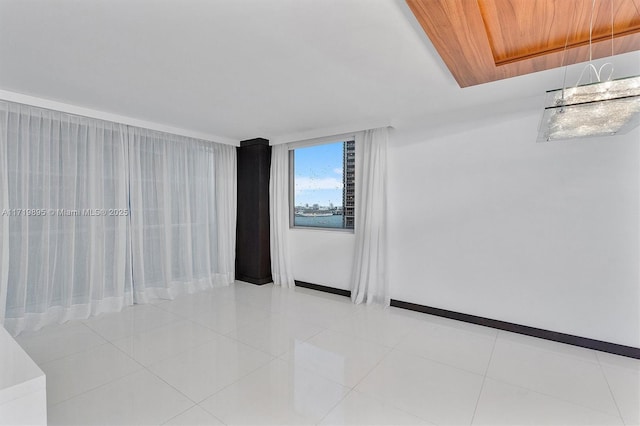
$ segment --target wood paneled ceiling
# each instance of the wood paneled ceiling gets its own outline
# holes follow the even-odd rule
[[[589,60],[590,50],[593,59],[640,50],[640,0],[405,0],[460,86],[465,87],[530,73],[558,67]],[[592,28],[590,49],[590,28]]]

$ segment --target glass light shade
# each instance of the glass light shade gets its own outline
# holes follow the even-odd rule
[[[548,91],[545,103],[545,107],[539,131],[538,141],[548,141],[599,136],[607,136],[626,133],[640,124],[640,76],[584,85],[562,89]]]

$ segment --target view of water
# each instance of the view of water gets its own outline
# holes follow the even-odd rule
[[[343,215],[333,215],[331,216],[307,217],[299,216],[295,216],[294,221],[294,226],[314,227],[318,227],[343,228]]]

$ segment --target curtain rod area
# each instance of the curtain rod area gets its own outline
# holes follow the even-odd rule
[[[135,118],[88,108],[37,97],[0,89],[0,100],[49,110],[93,119],[97,119],[146,129],[171,134],[198,139],[209,142],[218,143],[236,146],[240,144],[238,140],[216,135],[209,134],[138,119]]]

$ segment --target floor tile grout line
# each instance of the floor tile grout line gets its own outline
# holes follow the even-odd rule
[[[65,359],[70,357],[75,356],[96,350],[101,347],[109,344],[115,348],[115,349],[119,350],[112,342],[106,339],[100,335],[80,321],[78,322],[89,330],[98,337],[104,341],[94,346],[89,347],[82,350],[70,353],[60,357],[49,360],[45,362],[35,364],[42,369],[42,367],[54,362],[58,362]],[[58,403],[66,401],[71,397],[52,405],[57,405]],[[130,358],[126,353],[125,355]],[[74,321],[73,319],[69,321]]]
[[[263,349],[240,340],[236,337],[231,336],[230,334],[234,333],[235,330],[234,330],[227,333],[229,334],[224,334],[223,336],[236,342],[239,344],[243,345],[275,358],[279,357],[279,355],[274,355],[271,353]]]
[[[83,324],[90,329],[97,334],[102,338],[110,342],[132,336],[133,335],[144,332],[151,331],[166,325],[177,322],[178,320],[182,320],[179,315],[169,312],[157,307],[153,306],[154,309],[158,309],[173,316],[177,317],[177,319],[157,325],[155,325],[147,329],[136,331],[132,333],[114,338],[109,338],[103,335],[98,331],[92,328],[89,324],[85,323]],[[152,307],[152,305],[147,303],[148,304],[135,304],[130,306],[131,309],[136,309],[137,306],[144,307]],[[118,312],[113,313],[115,314],[121,314],[122,311]],[[100,318],[98,316],[91,318]]]
[[[504,335],[506,340],[513,344],[525,346],[530,349],[532,348],[536,350],[548,352],[563,359],[568,359],[572,361],[577,361],[592,364],[598,364],[597,354],[599,351],[591,349],[560,342],[512,332],[504,330],[498,330],[499,335]],[[578,355],[588,353],[594,357],[587,357]],[[554,347],[565,349],[566,350],[555,350]],[[531,344],[535,342],[538,344]]]
[[[239,344],[246,346],[254,350],[261,352],[270,356],[275,359],[279,358],[280,357],[286,353],[286,351],[280,354],[276,355],[270,352],[266,351],[262,348],[260,348],[256,345],[242,341],[237,338],[227,335],[224,336],[235,341]]]
[[[109,344],[124,355],[141,367],[138,369],[132,372],[116,378],[90,389],[88,389],[78,394],[52,405],[54,406],[82,395],[86,393],[94,391],[109,384],[124,378],[140,372],[140,371],[145,370],[194,403],[194,405],[198,405],[199,403],[193,400],[165,380],[154,372],[147,366],[143,364],[114,344],[113,341],[107,340],[105,337],[98,335],[106,341],[97,347]],[[140,334],[157,330],[162,327],[165,327],[173,323],[166,323],[152,329],[138,332],[131,335],[116,339],[115,340],[119,340]],[[195,349],[193,348],[188,349],[175,355],[175,357],[189,350]],[[197,346],[196,347],[202,346],[212,341],[212,339]],[[87,350],[76,353],[76,354],[89,351]],[[151,364],[163,361],[163,360],[159,360]],[[164,360],[171,358],[167,356]],[[93,329],[92,331],[97,334]]]
[[[596,358],[602,374],[604,378],[610,393],[611,397],[618,412],[620,418],[623,424],[626,424],[618,403],[606,373],[603,366],[597,353],[595,353]]]
[[[81,320],[69,320],[69,321],[55,325],[61,325],[66,324],[70,322],[77,322],[83,325],[87,329],[99,338],[103,340],[101,343],[95,345],[81,350],[72,352],[56,358],[51,359],[45,362],[39,363],[35,363],[40,367],[46,364],[54,361],[58,361],[73,355],[77,355],[81,353],[86,352],[104,344],[109,342],[109,341],[84,324]],[[46,331],[41,331],[47,327],[45,326],[36,332],[46,334]],[[18,340],[16,340],[23,350],[28,354],[27,350],[23,347]],[[54,325],[53,323],[49,325]]]
[[[369,344],[374,344],[386,348],[387,350],[381,358],[350,390],[357,392],[356,387],[371,374],[386,357],[394,351],[398,353],[413,356],[433,362],[468,373],[476,375],[481,375],[481,374],[461,368],[460,367],[451,365],[414,354],[409,354],[403,351],[397,349],[398,344],[392,347],[380,344],[379,342],[373,342],[366,339],[355,336],[349,333],[343,333],[339,331],[336,331],[326,326],[324,331],[330,331],[362,341]],[[415,417],[420,418],[425,421],[429,421],[426,419],[422,419],[422,417],[412,413],[407,412],[400,408],[393,405],[389,406],[402,411]],[[350,387],[340,383],[339,383],[330,378],[320,375],[320,376],[332,381],[343,386]],[[495,340],[497,337],[497,333],[493,334],[494,340],[493,344],[495,345]],[[472,333],[472,331],[464,329],[463,332]],[[280,359],[282,359],[281,355]]]
[[[227,332],[223,332],[219,330],[213,328],[209,325],[202,322],[198,322],[197,320],[190,316],[184,316],[184,319],[193,323],[196,325],[203,327],[221,336],[232,338],[232,337],[228,335],[232,333],[235,331],[239,328],[244,327],[244,325],[237,327],[237,326],[233,328],[229,331]],[[254,321],[252,321],[245,324],[248,325]]]
[[[269,315],[269,314],[273,314],[272,313],[271,311],[264,308],[262,308],[256,304],[253,304],[242,301],[235,301],[234,299],[234,304],[238,305],[238,304],[244,307],[258,310]]]
[[[375,364],[362,376],[352,388],[353,389],[355,390],[367,377],[371,375],[371,374],[389,355],[394,349],[385,347],[387,349],[385,352]]]
[[[599,413],[614,418],[618,418],[617,414],[612,414],[608,412],[584,404],[569,400],[564,398],[527,387],[520,384],[509,382],[493,377],[487,376],[487,379],[497,382],[501,384],[510,386],[518,388],[539,395],[557,400],[575,407],[579,407],[583,409]]]
[[[532,388],[522,384],[494,377],[492,377],[487,369],[486,377],[491,380],[530,391],[540,395],[555,399],[580,407],[614,417],[617,415],[611,413],[580,402],[573,401],[560,396],[555,395]],[[598,369],[602,370],[600,365],[596,355],[596,362],[581,359],[579,360],[590,365],[598,365]],[[556,354],[554,351],[553,353],[563,358],[567,358],[562,354]],[[505,331],[499,330],[498,336]],[[596,350],[588,350],[595,354]],[[617,410],[619,408],[614,404]]]
[[[292,320],[299,321],[306,323],[310,325],[315,325],[316,327],[329,328],[326,324],[320,324],[309,320],[305,318],[299,318],[304,314],[297,311],[290,311],[288,310],[283,313],[279,314]],[[334,314],[331,318],[332,322],[333,321],[341,319],[345,319],[352,314],[348,314],[335,316]]]
[[[484,388],[487,378],[487,374],[492,361],[493,356],[498,339],[499,333],[496,333],[495,335],[493,344],[490,356],[484,371],[482,383],[478,395],[470,423],[470,425],[473,425],[475,418],[480,402]]]
[[[216,418],[222,421],[222,423],[226,424],[218,415],[212,412],[205,407],[200,404],[222,392],[234,385],[235,385],[250,375],[267,366],[278,358],[272,358],[264,364],[257,367],[243,374],[234,381],[224,386],[195,404],[199,406],[208,413],[212,415]]]
[[[116,341],[137,336],[141,334],[157,331],[163,327],[169,326],[174,323],[167,323],[154,328],[138,332],[131,335],[116,339],[112,341],[108,340],[102,336],[99,336],[105,341],[101,344],[87,350],[79,352],[74,355],[94,349],[100,346],[105,346],[109,344],[118,351],[141,367],[133,372],[115,378],[90,389],[87,389],[80,393],[70,397],[53,405],[67,401],[83,394],[92,391],[135,373],[139,372],[144,369],[197,405],[221,391],[236,383],[248,375],[272,362],[275,359],[279,359],[272,354],[265,352],[258,348],[254,348],[271,358],[268,362],[253,369],[238,377],[234,382],[227,385],[200,401],[195,401],[183,393],[150,369],[152,365],[180,355],[190,350],[194,350],[211,342],[213,339],[208,340],[172,356],[157,360],[147,366],[140,362],[113,343]],[[185,321],[189,321],[196,325],[202,326],[218,335],[215,337],[226,337],[235,341],[235,339],[221,334],[187,318]],[[237,341],[237,343],[254,349],[253,347],[243,342]],[[98,334],[92,329],[88,327],[93,333]],[[318,334],[324,330],[317,332],[314,336]],[[341,384],[341,386],[348,387]]]
[[[189,408],[192,408],[217,393],[216,392],[199,402],[194,401],[154,372],[117,346],[112,342],[140,334],[154,331],[162,327],[165,327],[175,323],[177,321],[172,321],[147,330],[140,331],[131,335],[111,340],[103,336],[83,322],[80,322],[93,333],[103,340],[100,344],[86,350],[80,351],[55,360],[66,358],[68,356],[77,355],[94,349],[101,346],[110,345],[125,356],[141,367],[133,372],[126,374],[108,381],[64,400],[51,405],[52,407],[103,387],[117,381],[145,370],[152,375],[169,386],[195,404]],[[245,373],[232,383],[219,390],[220,391],[234,384],[248,375],[270,363],[276,358],[273,355],[266,353],[271,359],[263,365],[261,365]],[[214,330],[210,330],[220,336],[227,337]],[[241,341],[237,343],[250,347]],[[214,414],[209,412],[213,417],[218,418]],[[194,324],[202,326],[202,324],[194,323]],[[207,342],[202,343],[202,345],[206,344]],[[50,362],[56,361],[52,359]],[[171,419],[169,419],[164,422],[165,423]],[[261,352],[265,352],[258,349]]]
[[[336,330],[330,327],[326,327],[322,332],[330,332],[349,337],[351,338],[368,344],[381,346],[389,349],[393,349],[398,345],[390,346],[370,338],[362,337],[357,334],[347,332],[340,330]]]
[[[104,340],[108,342],[109,340],[104,337],[101,335],[95,330],[88,325],[85,321],[90,319],[93,318],[97,318],[97,316],[93,317],[90,317],[85,320],[81,321],[79,321],[86,329],[90,331],[97,336]],[[118,312],[119,313],[122,311]]]
[[[171,421],[191,410],[197,407],[201,409],[218,421],[222,424],[227,425],[220,418],[214,415],[205,409],[197,403],[194,405],[179,413],[167,420],[160,424],[159,426],[163,426],[168,424]]]
[[[425,418],[421,415],[408,411],[401,407],[399,407],[392,403],[374,395],[359,391],[357,388],[360,384],[378,368],[381,363],[385,360],[393,353],[397,353],[401,355],[407,355],[403,352],[399,351],[395,348],[391,348],[391,349],[387,351],[375,366],[364,376],[361,379],[353,388],[354,392],[376,400],[395,409],[405,413],[422,420],[431,424],[437,424],[431,420]]]
[[[36,363],[40,369],[41,368],[46,365],[55,362],[60,361],[67,358],[91,351],[101,346],[103,346],[111,342],[103,339],[104,341],[99,343],[94,346],[89,347],[82,350],[73,352],[62,356],[45,361],[46,362]]]
[[[168,422],[175,417],[195,407],[195,406],[199,406],[199,403],[195,401],[191,398],[185,394],[163,378],[158,375],[147,367],[143,367],[146,371],[168,386],[193,403],[188,409],[174,416],[163,421],[160,425],[162,425]]]
[[[333,378],[327,376],[319,373],[312,369],[311,367],[302,365],[296,365],[296,363],[288,359],[282,358],[288,354],[286,351],[285,353],[274,359],[279,360],[291,366],[296,366],[302,369],[308,373],[316,376],[325,380],[329,381],[334,384],[346,388],[350,390],[355,388],[348,385],[339,382]]]
[[[224,335],[224,336],[234,340],[242,344],[267,354],[275,358],[279,358],[289,352],[286,350],[282,353],[276,355],[270,352],[266,351],[262,348],[256,347],[258,346],[241,340],[237,337],[230,336],[239,330],[235,329]],[[307,323],[309,326],[320,329],[320,330],[314,333],[310,336],[306,338],[302,339],[296,339],[304,342],[314,337],[324,331],[325,331],[323,327],[317,324]],[[246,325],[252,329],[257,328],[262,326],[261,322],[256,324]]]
[[[210,395],[204,398],[200,401],[195,401],[191,398],[178,389],[173,385],[160,376],[152,370],[150,368],[155,362],[148,366],[144,366],[134,359],[134,361],[138,362],[144,369],[158,379],[166,384],[189,400],[193,402],[194,406],[199,404],[226,388],[236,383],[243,378],[260,368],[270,363],[274,359],[272,355],[268,354],[272,359],[271,359],[266,363],[257,367],[254,369],[244,374],[239,376],[234,382],[227,385]],[[199,347],[211,342],[209,341],[197,346]],[[163,360],[166,360],[173,357],[168,357]],[[164,423],[168,422],[170,419],[164,421]],[[210,412],[206,408],[205,411]],[[213,413],[209,413],[216,417]],[[189,409],[194,407],[192,405]],[[185,351],[180,353],[181,354],[187,351]]]
[[[138,372],[145,368],[138,361],[132,358],[129,354],[125,353],[110,341],[103,338],[101,335],[97,335],[104,340],[104,342],[81,351],[76,352],[37,365],[41,368],[47,364],[54,362],[57,362],[70,357],[88,353],[101,347],[109,345],[117,351],[121,353],[141,367],[136,370],[121,376],[116,377],[98,385],[88,389],[86,389],[79,393],[59,401],[54,404],[51,404],[52,407],[77,397],[85,393],[90,392],[103,386]],[[89,327],[87,327],[92,331]]]
[[[218,390],[195,403],[199,404],[216,395],[226,389],[236,384],[248,376],[265,367],[278,358],[271,357],[265,364],[259,365],[252,369],[240,375],[232,382],[224,386]]]
[[[312,339],[328,330],[326,327],[318,326],[320,325],[315,325],[319,330],[308,337],[304,339],[302,339],[303,342],[307,342]]]
[[[217,335],[214,337],[198,343],[187,348],[184,348],[178,352],[172,355],[157,359],[147,365],[143,364],[139,361],[135,359],[135,357],[127,353],[114,344],[115,346],[130,357],[138,362],[146,368],[153,365],[181,355],[187,352],[195,350],[201,347],[210,343],[219,338],[226,337],[217,333],[213,330],[207,329],[209,331]],[[133,337],[139,334],[148,333],[146,332],[142,332],[135,335],[129,336],[121,339],[117,339],[117,341]],[[155,329],[156,332],[159,329]],[[194,323],[196,325],[200,324]]]
[[[114,378],[103,383],[90,389],[85,390],[64,400],[60,401],[56,404],[52,404],[52,407],[58,405],[76,398],[88,393],[95,391],[110,384],[128,377],[141,372],[146,369],[146,368],[137,361],[125,353],[123,354],[129,358],[141,367],[131,372],[118,377]],[[123,352],[110,342],[106,342],[112,345],[115,349],[121,352]]]
[[[127,353],[119,347],[112,342],[110,341],[109,343],[120,352],[122,353],[138,364],[143,368],[145,368],[147,367],[134,358],[134,357]]]
[[[367,373],[362,376],[354,386],[350,388],[350,392],[348,393],[354,392],[357,394],[362,394],[356,388],[368,377],[374,372],[378,367],[396,348],[387,348],[388,350],[383,354],[376,364],[371,367]],[[403,412],[426,421],[429,421],[422,418],[422,417],[412,413],[410,413],[405,410],[387,402],[384,403],[390,406],[395,409],[399,410]],[[342,399],[346,399],[347,395]],[[374,397],[368,396],[372,398]]]
[[[141,364],[146,371],[170,387],[193,403],[194,405],[189,408],[193,408],[193,406],[198,405],[198,402],[194,400],[175,387],[175,386],[168,382],[163,378],[149,368],[151,366],[145,366]],[[165,423],[171,419],[169,419],[164,421],[164,423]],[[162,361],[157,361],[160,362]]]
[[[188,399],[190,401],[195,405],[199,404],[197,403],[199,402],[195,401],[187,395],[178,389],[173,385],[147,367],[144,367],[145,370],[152,375],[170,387],[181,395]],[[167,421],[169,420],[165,420],[165,422]]]
[[[325,413],[323,417],[316,422],[315,421],[315,425],[318,425],[322,423],[326,417],[330,415],[350,394],[354,392],[354,388],[349,388],[349,389],[342,398],[338,401]]]
[[[319,330],[301,341],[306,342],[323,333],[329,331],[333,331],[329,328],[316,323],[306,321],[311,326],[315,327]],[[323,375],[319,374],[308,368],[303,368],[308,372],[331,382],[344,388],[349,389],[349,393],[354,388],[341,383],[340,383],[330,378]],[[284,358],[289,351],[285,351],[285,352],[277,356],[270,354],[270,355],[275,357],[273,358],[284,362],[290,365],[292,364],[290,360]],[[363,341],[367,343],[371,343],[361,339],[357,339]],[[286,317],[291,318],[290,316],[286,315]],[[330,301],[327,303],[331,303],[334,301]],[[349,315],[351,314],[346,314],[345,317]],[[353,337],[350,334],[349,337]],[[244,343],[243,341],[239,343]]]
[[[497,344],[499,337],[499,332],[496,332],[491,352],[489,358],[489,359],[485,368],[484,375],[486,377],[488,373],[493,357]]]
[[[240,380],[263,366],[268,364],[276,358],[272,355],[258,349],[261,352],[272,358],[268,362],[253,369],[239,376],[238,379],[199,401],[195,401],[191,398],[182,392],[170,383],[150,369],[151,365],[179,356],[179,355],[207,344],[215,339],[212,339],[208,341],[181,352],[171,357],[168,357],[162,360],[157,361],[147,366],[141,364],[143,368],[163,382],[197,405],[221,391],[234,384]],[[202,325],[192,321],[194,324],[202,326],[219,335],[215,337],[229,337],[221,334]],[[242,342],[237,342],[250,348],[252,347]],[[170,420],[169,418],[165,423]],[[205,409],[205,411],[209,411]],[[214,415],[214,417],[218,417]]]
[[[202,342],[180,351],[173,355],[158,359],[146,365],[136,359],[133,355],[129,354],[122,349],[114,343],[110,342],[118,349],[126,355],[141,365],[145,368],[147,368],[153,365],[167,360],[171,358],[177,357],[189,351],[194,350],[211,342],[221,336],[215,336],[215,338],[209,339],[203,342]],[[132,335],[122,339],[126,339],[137,335]],[[141,332],[136,334],[142,334]],[[116,340],[122,340],[121,338]]]
[[[362,397],[372,399],[395,410],[399,411],[405,414],[416,418],[431,425],[436,425],[436,423],[425,418],[421,415],[411,412],[402,407],[397,406],[381,397],[371,394],[363,392],[358,390],[354,387],[351,393],[353,393]],[[395,426],[390,424],[389,426]]]
[[[184,410],[160,424],[159,426],[161,426],[165,425],[172,420],[184,414],[188,411],[199,405],[196,402],[194,405]]]
[[[421,359],[454,369],[460,371],[482,377],[484,373],[481,373],[464,368],[457,365],[450,364],[446,362],[439,360],[433,359],[421,354],[410,352],[394,347],[393,350],[400,354],[407,356],[414,356]]]
[[[93,391],[118,380],[136,373],[140,372],[145,367],[125,353],[124,355],[128,357],[132,361],[136,363],[140,368],[123,375],[110,379],[105,382],[91,388],[86,389],[81,392],[59,401],[54,404],[51,404],[52,407],[77,397],[85,393]],[[105,342],[102,346],[110,345],[120,352],[120,349],[110,342]]]

